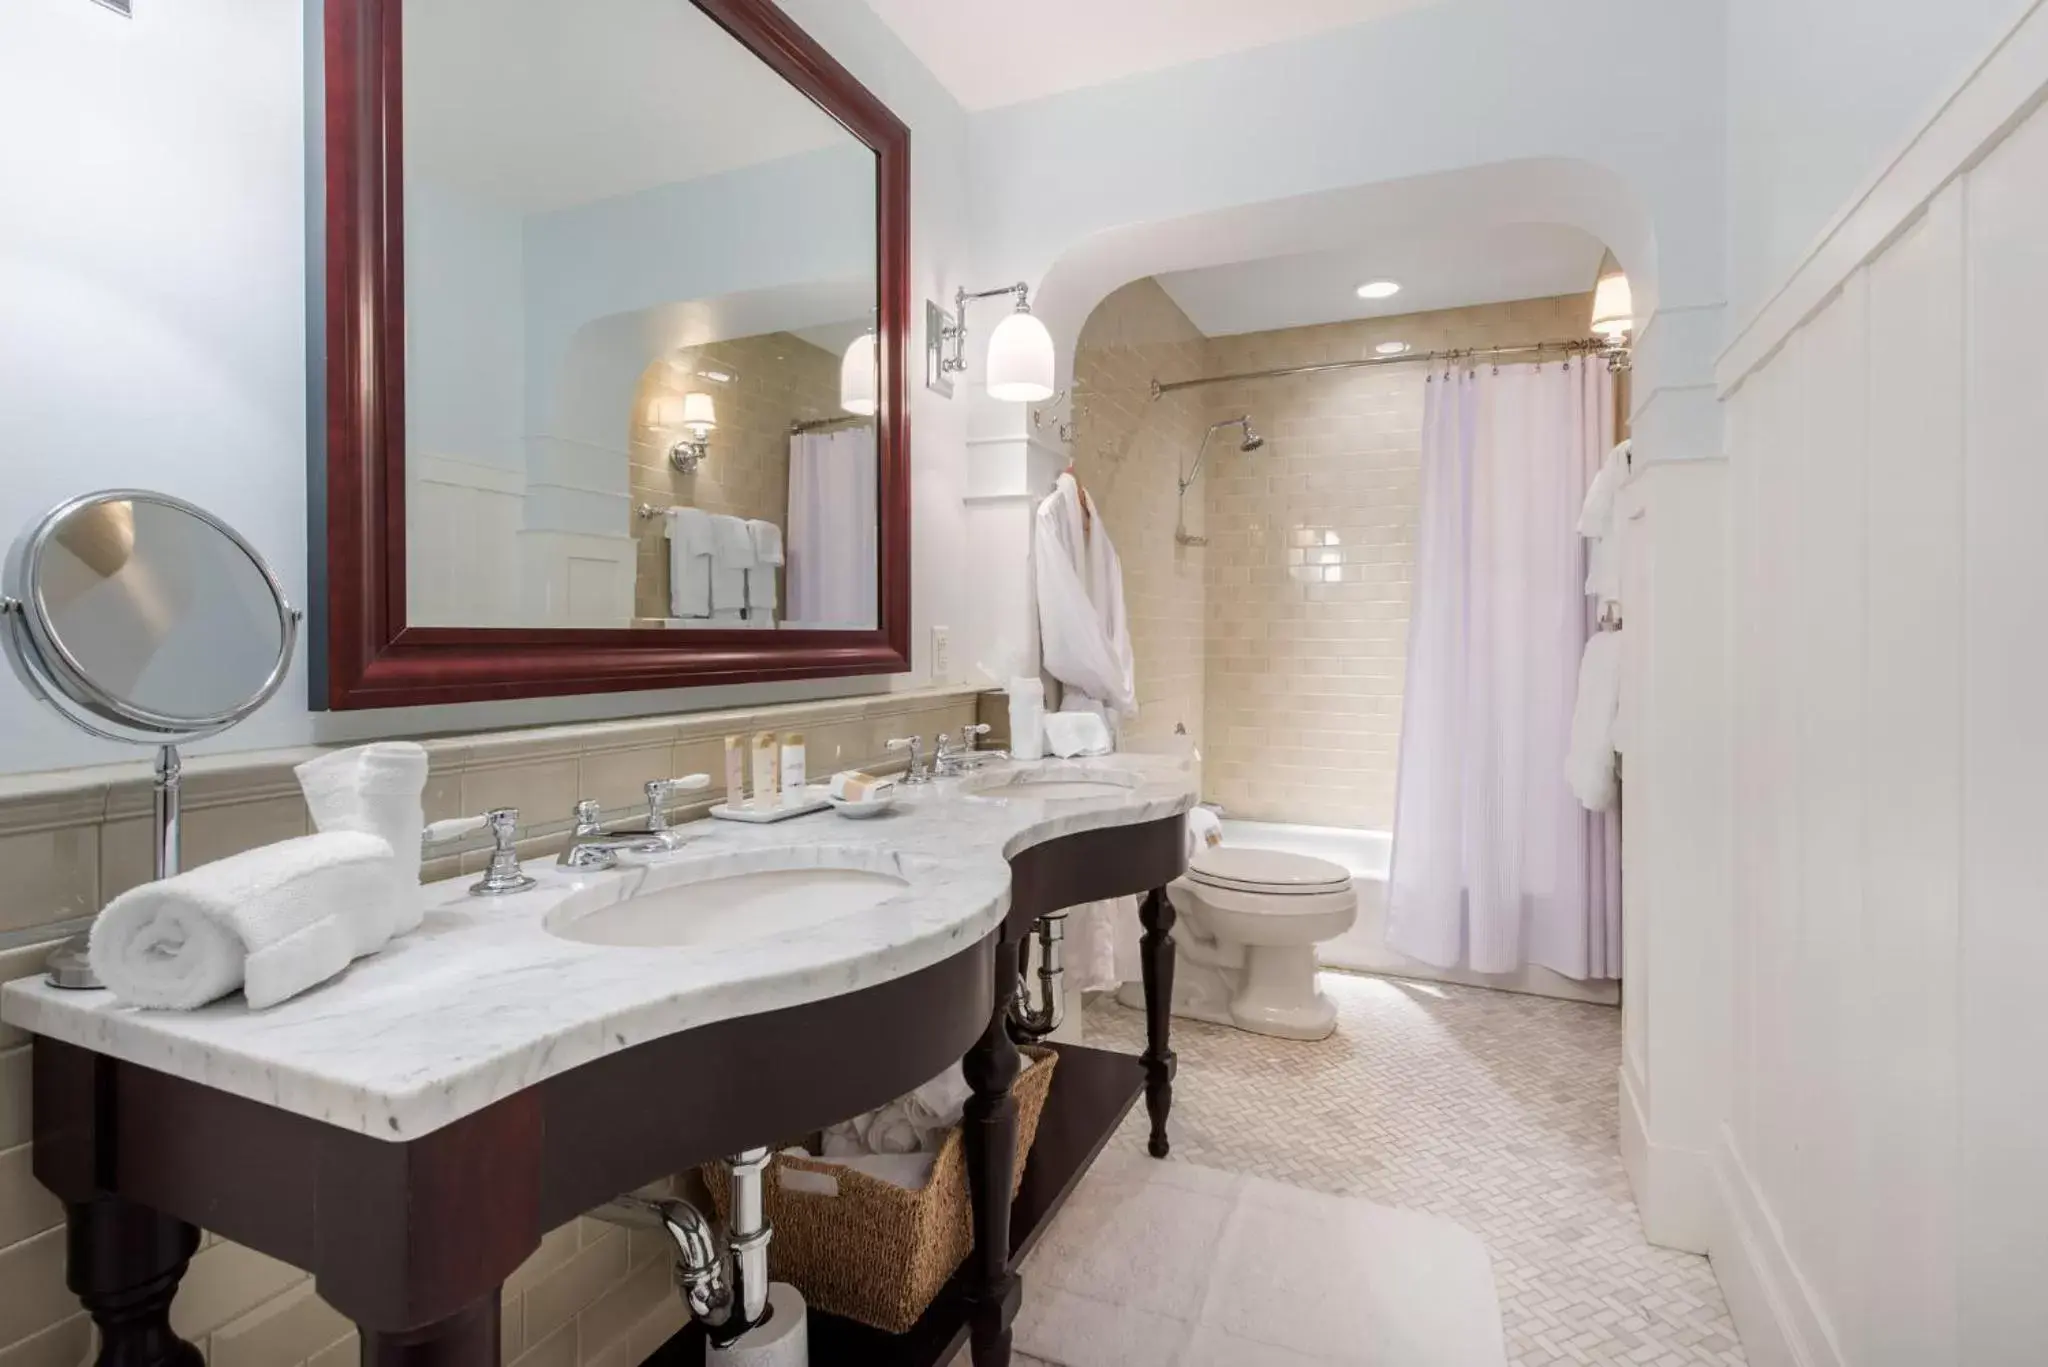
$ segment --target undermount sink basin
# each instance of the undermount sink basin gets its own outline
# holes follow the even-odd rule
[[[909,884],[901,858],[893,853],[876,849],[802,846],[764,849],[647,866],[638,880],[609,880],[578,892],[546,916],[542,925],[549,934],[576,942],[617,947],[715,947],[785,937],[856,915],[898,896]]]
[[[965,791],[978,796],[1000,799],[1009,798],[1024,800],[1082,800],[1124,796],[1138,786],[1138,776],[1126,772],[1075,765],[1056,765],[994,773],[969,781]]]

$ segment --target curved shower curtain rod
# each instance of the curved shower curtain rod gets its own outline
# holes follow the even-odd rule
[[[1601,355],[1607,359],[1610,370],[1625,370],[1630,367],[1631,353],[1626,343],[1618,344],[1604,338],[1586,338],[1502,347],[1416,352],[1219,375],[1164,382],[1154,379],[1150,394],[1155,401],[1169,393],[1189,388],[1235,381],[1263,379],[1423,362],[1450,361],[1485,357],[1497,360],[1505,357],[1556,353]]]

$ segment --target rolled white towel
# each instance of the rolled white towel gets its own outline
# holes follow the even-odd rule
[[[123,893],[103,910],[91,930],[89,956],[98,979],[122,1001],[141,1007],[192,1010],[242,988],[252,1008],[272,1006],[340,973],[357,954],[358,927],[350,910],[389,893],[393,855],[390,844],[373,835],[344,831],[300,837],[246,852]]]
[[[315,828],[322,833],[357,832],[381,837],[394,852],[390,892],[354,908],[353,917],[358,926],[357,955],[373,952],[394,936],[409,933],[421,924],[425,903],[420,890],[421,832],[424,825],[423,794],[428,774],[428,757],[422,746],[409,742],[381,742],[320,756],[295,767]]]

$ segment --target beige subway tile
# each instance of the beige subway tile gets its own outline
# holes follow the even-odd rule
[[[546,1338],[527,1349],[517,1358],[509,1360],[509,1367],[579,1367],[577,1328],[571,1319]]]
[[[222,1240],[196,1253],[181,1284],[171,1313],[172,1326],[183,1338],[197,1339],[304,1281],[306,1273],[232,1241]]]
[[[360,1341],[352,1329],[348,1334],[309,1358],[304,1367],[358,1367],[361,1358]]]
[[[668,1260],[659,1259],[650,1261],[589,1303],[577,1316],[580,1351],[586,1367],[592,1357],[626,1336],[654,1311],[677,1298]]]
[[[0,1367],[79,1367],[85,1360],[93,1342],[93,1331],[90,1321],[82,1312],[27,1338],[0,1348]]]
[[[504,1281],[502,1294],[506,1300],[517,1299],[540,1280],[568,1262],[579,1249],[579,1221],[572,1220],[544,1234],[538,1248]]]
[[[212,1331],[209,1358],[210,1367],[268,1367],[307,1359],[349,1334],[352,1328],[350,1322],[321,1299],[308,1279]]]
[[[504,806],[519,809],[522,827],[566,826],[571,820],[574,805],[581,797],[578,759],[573,753],[544,758],[514,759],[504,763],[481,764],[466,769],[462,777],[462,806],[465,813],[479,813]]]
[[[24,1143],[0,1152],[0,1247],[13,1245],[62,1224],[64,1217],[63,1205],[34,1177],[32,1170],[32,1146]]]
[[[688,1318],[678,1298],[672,1294],[608,1345],[593,1352],[587,1342],[584,1347],[583,1367],[638,1367],[682,1329]]]
[[[17,930],[91,915],[98,911],[99,827],[80,827],[20,831],[0,836],[0,867],[8,871],[6,886],[0,893],[0,931]]]
[[[525,1334],[529,1340],[543,1340],[614,1284],[626,1272],[627,1244],[622,1230],[609,1229],[590,1246],[581,1248],[561,1266],[537,1280],[525,1294]]]
[[[606,748],[587,751],[580,757],[578,787],[580,797],[598,800],[607,814],[643,811],[645,804],[644,785],[650,781],[672,777],[672,744],[665,739],[655,744],[623,748]]]
[[[75,1314],[80,1307],[64,1283],[65,1233],[60,1227],[0,1249],[0,1343],[13,1344],[38,1333]]]
[[[31,1047],[24,1043],[0,1051],[0,1150],[28,1142],[32,1134],[30,1108],[32,1073]],[[9,1241],[0,1238],[0,1245]]]

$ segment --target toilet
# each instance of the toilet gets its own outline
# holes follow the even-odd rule
[[[1358,915],[1358,897],[1346,868],[1320,859],[1263,849],[1214,845],[1195,854],[1186,874],[1167,888],[1178,917],[1174,937],[1178,948],[1172,1009],[1177,1014],[1287,1039],[1321,1040],[1335,1031],[1336,1007],[1316,986],[1316,946],[1348,931]],[[1143,986],[1127,982],[1118,992],[1120,1002],[1143,1009]]]

